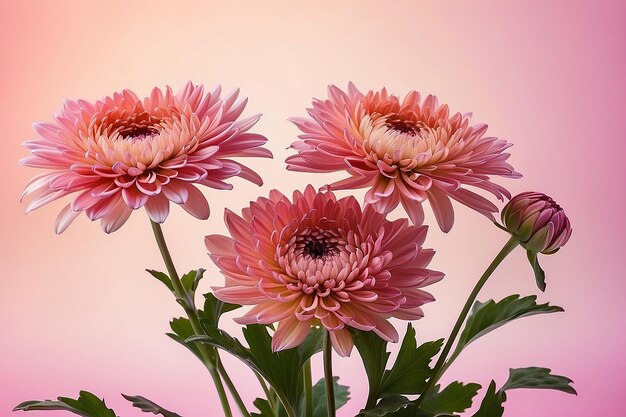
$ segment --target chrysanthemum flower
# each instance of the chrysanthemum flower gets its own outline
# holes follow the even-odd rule
[[[471,186],[486,190],[501,200],[505,197],[510,198],[510,193],[503,187],[490,181],[491,174],[515,179],[521,176],[506,161],[510,155],[504,152],[511,144],[493,137],[484,137],[488,125],[470,125],[470,114],[450,113],[447,105],[439,105],[436,97],[431,95],[422,100],[418,92],[412,91],[402,100],[383,89],[379,92],[370,91],[365,96],[350,82],[347,93],[333,85],[328,88],[328,100],[315,100],[308,112],[312,119],[302,118],[291,119],[303,133],[291,147],[299,153],[287,159],[288,169],[307,172],[330,172],[346,170],[350,174],[349,178],[330,184],[333,189],[349,189],[369,187],[364,202],[371,204],[381,213],[389,213],[401,203],[414,224],[422,224],[424,217],[422,203],[428,199],[441,230],[448,232],[455,221],[451,198],[479,212],[493,220],[497,207],[487,199],[465,188]]]
[[[305,339],[312,325],[320,325],[329,330],[333,346],[340,355],[350,355],[353,343],[348,327],[374,332],[387,341],[397,342],[399,335],[387,319],[393,317],[410,321],[423,316],[421,305],[434,299],[420,288],[441,280],[444,274],[426,268],[434,254],[434,250],[421,248],[426,236],[427,226],[411,226],[406,219],[389,221],[370,206],[362,210],[355,198],[348,197],[337,200],[332,192],[318,193],[309,185],[304,192],[294,191],[292,200],[275,190],[270,192],[269,198],[260,198],[242,210],[242,217],[226,210],[225,221],[231,236],[211,235],[206,237],[206,244],[212,258],[226,277],[225,287],[215,288],[216,297],[226,302],[255,306],[236,322],[243,324],[279,322],[273,338],[273,350],[281,350],[297,346]]]
[[[261,147],[267,140],[264,136],[247,132],[259,119],[260,115],[238,120],[246,104],[246,99],[237,101],[238,89],[221,99],[219,86],[205,95],[203,87],[189,83],[177,95],[168,87],[163,91],[154,87],[150,96],[141,100],[133,91],[125,90],[92,103],[82,100],[65,102],[54,123],[38,123],[33,126],[40,138],[24,143],[33,155],[20,160],[22,165],[53,170],[36,177],[29,182],[23,194],[32,196],[27,212],[70,194],[79,193],[58,215],[55,232],[62,233],[83,210],[91,220],[101,219],[102,228],[109,234],[122,226],[134,210],[144,207],[151,220],[160,223],[168,217],[170,202],[178,204],[195,217],[205,220],[209,215],[209,206],[203,194],[193,184],[198,184],[218,189],[231,189],[232,185],[224,181],[236,175],[260,185],[262,181],[258,174],[228,157],[250,156],[271,157],[271,152]]]

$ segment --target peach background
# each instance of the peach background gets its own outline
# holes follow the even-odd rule
[[[473,344],[446,377],[487,384],[491,378],[504,382],[508,367],[543,365],[574,379],[579,397],[544,391],[518,391],[510,393],[506,416],[619,416],[626,410],[625,337],[623,299],[626,288],[623,272],[625,219],[623,178],[625,87],[625,3],[616,1],[455,2],[331,1],[311,2],[67,1],[0,1],[1,82],[0,133],[5,147],[2,153],[3,203],[0,207],[2,272],[0,299],[0,413],[5,416],[18,401],[74,395],[83,388],[104,396],[120,415],[140,415],[118,393],[142,394],[187,417],[221,415],[209,378],[191,355],[163,335],[170,317],[182,314],[161,285],[142,272],[145,267],[162,268],[145,215],[137,212],[120,232],[108,236],[82,216],[62,237],[52,232],[59,203],[25,216],[17,198],[33,170],[16,166],[26,152],[19,143],[33,137],[31,122],[49,120],[65,97],[94,99],[126,87],[145,95],[153,85],[180,87],[187,79],[210,85],[220,82],[227,90],[238,86],[251,99],[246,114],[265,113],[256,130],[268,135],[276,159],[248,161],[267,180],[262,190],[236,179],[236,192],[204,191],[212,203],[213,217],[201,223],[175,208],[164,228],[180,270],[209,267],[204,290],[222,279],[207,257],[201,240],[205,234],[225,231],[220,219],[225,205],[237,211],[250,200],[274,187],[287,192],[312,180],[317,187],[339,176],[285,173],[283,160],[290,152],[285,149],[298,132],[285,118],[302,114],[313,96],[324,97],[327,83],[345,86],[350,79],[363,89],[386,87],[401,95],[411,89],[435,93],[457,111],[474,111],[475,120],[490,123],[490,133],[514,141],[511,161],[526,177],[505,183],[514,192],[533,189],[551,194],[565,207],[576,229],[571,243],[556,256],[542,258],[548,277],[548,290],[538,298],[566,307],[567,313],[524,319]],[[439,300],[426,308],[427,317],[416,324],[420,341],[446,336],[468,290],[507,237],[474,212],[457,205],[457,226],[447,235],[432,227],[427,243],[438,251],[432,266],[447,272],[447,279],[431,288]],[[497,273],[480,298],[537,293],[522,251],[516,251]],[[356,356],[336,363],[336,371],[352,388],[353,401],[338,414],[353,416],[364,403],[364,373]],[[238,378],[247,402],[260,392],[247,370],[231,359],[226,364]]]

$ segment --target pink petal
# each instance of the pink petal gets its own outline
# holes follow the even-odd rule
[[[186,202],[188,198],[188,192],[191,187],[187,184],[181,181],[173,180],[162,188],[162,193],[171,201],[177,204],[182,204]]]
[[[334,331],[330,331],[331,342],[334,349],[340,356],[345,357],[350,356],[353,346],[353,339],[350,331],[346,329]]]
[[[441,230],[446,233],[450,231],[454,223],[454,214],[452,205],[447,195],[442,191],[437,188],[433,187],[426,191],[429,197],[429,201],[436,219]]]
[[[250,286],[251,287],[243,286],[235,286],[231,287],[227,287],[214,289],[215,296],[222,301],[236,304],[249,305],[267,301],[267,297],[259,291],[256,287]]]
[[[211,255],[223,256],[226,255],[235,255],[234,246],[235,241],[231,238],[225,236],[219,235],[209,235],[205,237],[205,245]]]
[[[131,209],[138,209],[142,207],[148,202],[149,196],[145,194],[138,190],[134,185],[130,187],[122,189],[122,195],[123,199],[126,203]]]
[[[128,207],[122,199],[118,198],[116,203],[111,207],[106,215],[102,217],[101,222],[101,226],[105,233],[111,233],[119,229],[128,219],[132,213],[132,209]]]
[[[195,217],[199,219],[204,220],[208,219],[210,215],[210,208],[208,203],[202,192],[193,186],[189,186],[188,191],[188,196],[187,201],[180,206],[186,211]]]
[[[163,223],[168,216],[170,207],[170,203],[168,199],[162,194],[158,194],[149,198],[149,199],[145,205],[146,212],[151,220],[157,223]]]
[[[59,214],[56,221],[55,228],[55,233],[60,234],[66,230],[69,225],[73,222],[80,213],[80,211],[75,211],[71,209],[71,204],[68,204]]]
[[[277,329],[272,338],[272,351],[278,351],[295,347],[302,343],[306,338],[309,333],[311,326],[311,321],[301,321],[295,318],[286,319],[280,322]]]
[[[423,208],[421,203],[417,201],[413,200],[409,200],[403,197],[401,200],[402,205],[410,219],[413,224],[417,226],[422,225],[424,221],[425,216]]]

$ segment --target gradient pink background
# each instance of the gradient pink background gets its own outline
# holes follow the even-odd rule
[[[122,416],[139,415],[118,393],[141,394],[187,417],[222,415],[208,377],[192,355],[165,336],[170,317],[182,314],[163,287],[142,270],[147,267],[163,269],[144,213],[135,213],[125,227],[113,235],[102,234],[99,226],[82,217],[60,237],[53,233],[54,218],[64,203],[57,203],[26,216],[17,200],[27,179],[38,172],[16,165],[26,153],[19,143],[33,137],[31,122],[49,120],[64,98],[95,99],[126,87],[145,95],[153,85],[181,87],[188,79],[209,85],[220,82],[227,90],[239,86],[250,99],[246,114],[265,113],[256,130],[268,135],[276,159],[248,161],[267,180],[262,189],[235,179],[235,192],[205,190],[214,210],[210,221],[201,223],[175,208],[164,228],[179,269],[209,268],[202,290],[223,280],[204,252],[203,235],[225,231],[220,218],[225,206],[236,210],[273,187],[288,192],[312,180],[317,187],[340,176],[285,173],[283,161],[298,130],[284,119],[303,114],[312,97],[324,97],[327,83],[344,87],[350,79],[363,89],[386,87],[400,95],[411,89],[434,93],[456,111],[474,111],[475,121],[488,122],[491,134],[514,141],[511,161],[525,178],[502,182],[514,192],[532,189],[550,194],[567,210],[575,229],[571,243],[557,255],[541,259],[548,275],[548,290],[538,298],[566,307],[567,313],[524,319],[489,335],[469,347],[445,378],[488,383],[492,377],[503,384],[509,367],[545,366],[574,379],[579,397],[549,391],[511,391],[505,416],[619,416],[626,411],[624,296],[625,225],[623,172],[624,144],[626,7],[623,2],[596,1],[498,2],[384,2],[362,1],[282,2],[92,1],[0,1],[1,83],[0,132],[5,148],[0,155],[4,198],[0,207],[2,270],[0,298],[0,414],[5,415],[20,401],[74,395],[83,388],[101,395]],[[416,323],[420,341],[446,336],[470,288],[507,237],[479,215],[456,204],[457,222],[448,236],[433,227],[426,242],[438,251],[432,267],[446,271],[448,277],[431,289],[439,300],[425,307],[427,317]],[[503,265],[480,298],[537,293],[522,250],[517,250]],[[352,387],[352,400],[338,415],[353,416],[365,402],[364,373],[356,355],[347,360],[336,360],[336,373]],[[249,404],[259,392],[258,385],[242,365],[227,358],[227,364]]]

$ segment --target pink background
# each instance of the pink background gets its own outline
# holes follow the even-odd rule
[[[83,216],[60,237],[53,233],[54,218],[64,203],[57,203],[25,216],[17,200],[25,183],[37,171],[17,166],[17,160],[27,154],[19,143],[33,137],[31,122],[49,120],[64,98],[95,99],[126,87],[146,95],[152,86],[169,84],[178,90],[188,79],[209,85],[220,82],[227,90],[239,86],[250,101],[246,114],[265,113],[256,130],[268,135],[276,159],[248,161],[267,181],[261,189],[236,179],[234,193],[204,189],[214,212],[209,222],[199,222],[175,208],[164,227],[180,271],[203,266],[209,270],[203,291],[223,280],[204,252],[203,235],[225,231],[220,218],[225,206],[237,210],[272,187],[288,192],[312,180],[317,187],[340,176],[285,173],[283,161],[298,130],[284,119],[303,114],[312,97],[324,97],[327,83],[344,87],[351,79],[362,89],[386,87],[400,95],[411,89],[436,94],[454,110],[474,112],[475,122],[489,122],[490,133],[513,141],[511,162],[526,177],[503,183],[514,192],[532,189],[550,194],[567,210],[575,229],[571,242],[556,255],[541,259],[548,275],[548,290],[538,298],[566,307],[567,313],[524,319],[473,343],[446,377],[487,384],[492,377],[503,384],[509,367],[545,366],[574,379],[579,397],[545,391],[514,391],[509,394],[506,416],[619,416],[626,411],[626,386],[624,308],[625,201],[623,184],[626,6],[618,1],[455,2],[329,1],[315,2],[234,2],[0,1],[0,35],[2,98],[0,105],[0,135],[5,147],[1,155],[4,203],[0,206],[2,273],[0,297],[0,414],[5,415],[21,400],[73,396],[85,388],[105,397],[121,416],[140,415],[118,393],[142,394],[187,417],[221,415],[210,380],[194,357],[165,336],[170,318],[181,313],[165,289],[142,270],[147,267],[163,269],[144,212],[135,213],[121,231],[107,236]],[[420,341],[446,336],[472,284],[507,238],[481,216],[457,204],[457,223],[447,236],[433,226],[426,243],[438,251],[432,266],[447,272],[447,279],[431,288],[439,301],[426,306],[426,318],[416,323]],[[538,293],[521,249],[506,260],[480,298]],[[348,360],[336,360],[336,373],[352,387],[352,400],[338,415],[353,416],[365,402],[364,373],[356,355]],[[234,360],[226,360],[249,404],[260,391],[251,374]]]

